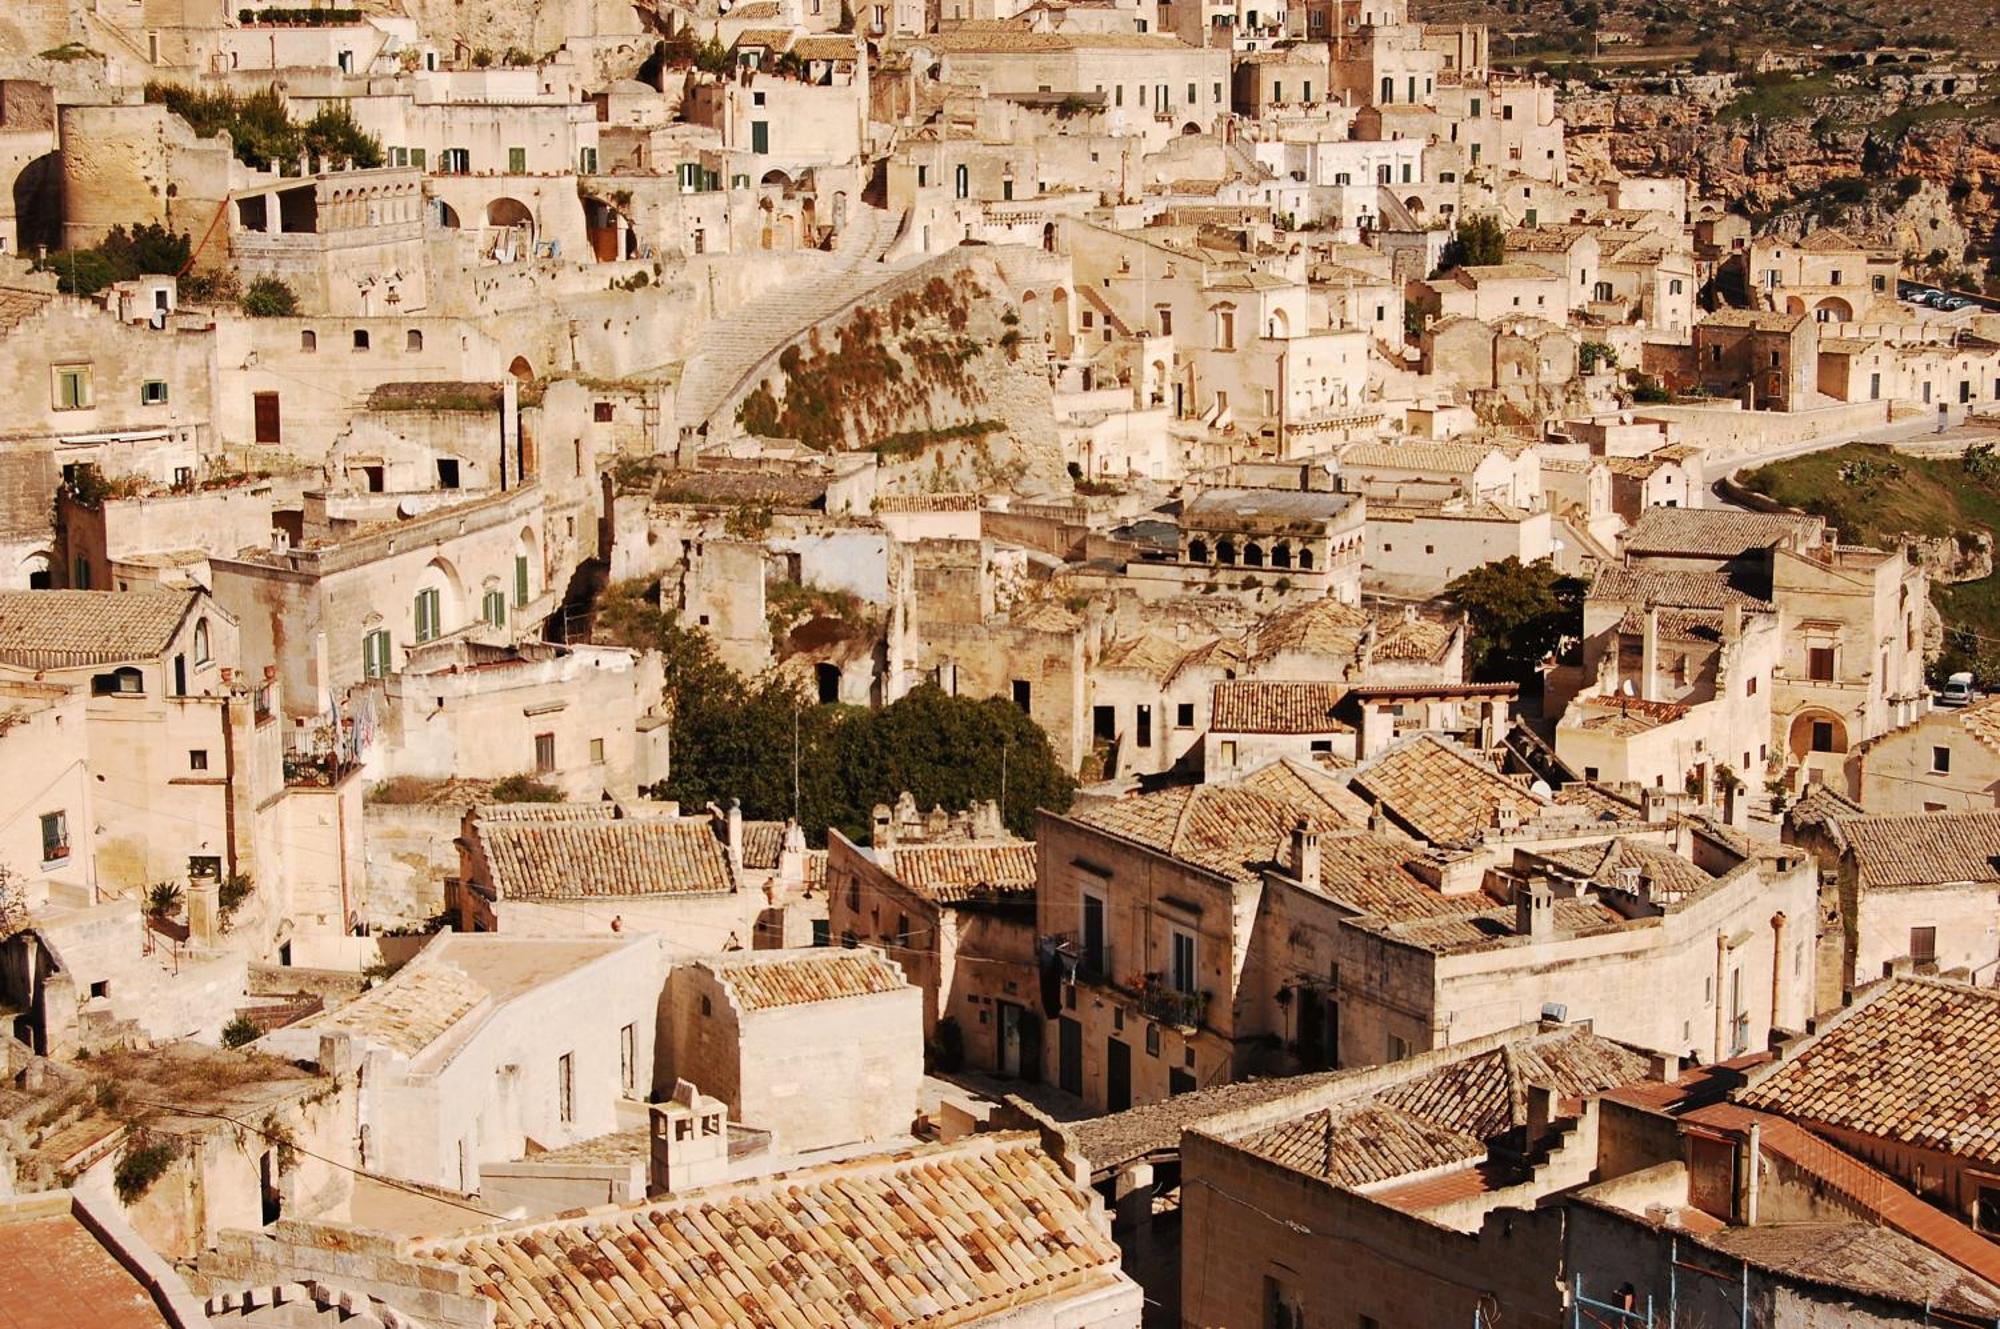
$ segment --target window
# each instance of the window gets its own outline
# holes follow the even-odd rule
[[[1754,696],[1757,694],[1759,681],[1757,677],[1753,675],[1746,679],[1745,696]]]
[[[147,380],[142,383],[141,394],[141,405],[165,405],[169,399],[168,383],[161,380]]]
[[[508,174],[515,175],[525,174],[527,169],[525,148],[519,147],[509,147],[508,152]]]
[[[1949,746],[1933,746],[1931,757],[1931,772],[1941,774],[1949,774],[1951,767],[1951,752]]]
[[[1190,729],[1196,724],[1195,707],[1194,703],[1177,703],[1175,723],[1177,729]]]
[[[598,151],[596,147],[590,146],[583,146],[579,152],[579,174],[590,175],[598,172]]]
[[[769,143],[769,122],[758,120],[751,123],[752,151],[757,154],[768,154],[770,150]]]
[[[1409,1058],[1410,1050],[1407,1040],[1395,1034],[1390,1034],[1387,1039],[1387,1060],[1391,1062],[1397,1062]]]
[[[316,353],[317,343],[316,333],[312,330],[302,330],[300,334],[300,349],[302,353],[310,354]]]
[[[493,627],[504,627],[506,622],[507,605],[504,593],[498,590],[488,590],[482,598],[482,620]]]
[[[1222,766],[1227,767],[1232,767],[1236,764],[1237,756],[1237,743],[1232,740],[1222,740],[1219,745],[1219,759]]]
[[[390,665],[391,640],[388,631],[377,628],[365,634],[363,640],[363,654],[364,676],[368,678],[382,677],[391,672]]]
[[[194,771],[208,771],[208,752],[204,749],[195,749],[189,751],[188,757],[189,761],[189,770]]]
[[[54,371],[54,407],[58,410],[77,410],[90,408],[93,404],[91,367],[86,365],[76,366],[57,366]]]
[[[423,333],[418,329],[410,329],[406,331],[405,344],[406,352],[413,353],[423,352],[424,346]]]
[[[280,396],[275,392],[258,392],[253,395],[254,439],[258,444],[278,444],[281,440]]]
[[[1184,993],[1195,993],[1198,980],[1196,966],[1196,939],[1192,933],[1176,929],[1172,934],[1172,942],[1170,980],[1175,990]]]
[[[425,588],[416,595],[414,604],[415,640],[421,643],[435,639],[441,632],[440,592],[435,588]]]
[[[1150,705],[1141,704],[1135,708],[1135,746],[1141,748],[1150,748],[1152,744],[1152,709]]]
[[[40,815],[42,858],[44,863],[66,860],[71,855],[67,827],[66,811],[56,811]]]
[[[607,401],[600,401],[593,404],[593,422],[598,423],[612,423],[615,417],[615,404]]]
[[[954,172],[954,196],[959,199],[967,199],[969,195],[969,167],[964,164],[958,164]]]
[[[1828,646],[1808,647],[1808,678],[1813,681],[1832,681],[1835,676],[1835,648]]]
[[[526,606],[529,598],[529,575],[528,558],[526,554],[516,554],[514,571],[514,603],[517,608]]]
[[[1911,927],[1909,934],[1909,954],[1912,961],[1917,964],[1936,964],[1936,929],[1933,925],[1924,927]]]
[[[635,1089],[636,1062],[636,1032],[634,1024],[626,1024],[620,1030],[620,1048],[621,1086],[628,1096]]]
[[[1263,1329],[1305,1329],[1306,1322],[1301,1298],[1296,1290],[1288,1287],[1275,1276],[1265,1276],[1264,1281],[1264,1302]]]
[[[209,626],[206,618],[197,620],[193,638],[194,663],[198,666],[207,665],[211,659]]]
[[[1027,712],[1031,711],[1032,688],[1028,680],[1017,679],[1012,681],[1011,689],[1013,701],[1022,711]]]
[[[1989,1233],[2000,1233],[2000,1186],[1981,1185],[1978,1189],[1975,1210],[1975,1224],[1979,1231]]]
[[[565,1124],[574,1123],[574,1094],[573,1063],[571,1054],[563,1054],[558,1059],[557,1075],[558,1083],[558,1105],[560,1121]]]
[[[592,764],[602,764],[605,759],[605,740],[601,737],[589,739],[589,759]]]
[[[1833,724],[1828,721],[1813,721],[1810,727],[1810,751],[1823,753],[1835,751],[1834,744]]]
[[[542,733],[534,736],[534,752],[535,770],[537,774],[553,773],[556,769],[555,738],[554,733]]]
[[[460,461],[455,458],[439,458],[436,462],[438,488],[454,490],[460,488]]]

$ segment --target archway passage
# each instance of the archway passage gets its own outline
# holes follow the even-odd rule
[[[1790,726],[1787,746],[1794,758],[1801,761],[1813,754],[1840,754],[1848,751],[1848,736],[1845,721],[1830,711],[1807,709],[1797,715]]]
[[[492,200],[487,206],[485,220],[488,233],[486,253],[503,262],[519,261],[533,257],[536,238],[536,228],[532,212],[521,202],[508,196]]]
[[[1850,303],[1843,298],[1829,296],[1819,301],[1815,307],[1814,313],[1817,320],[1823,322],[1849,322],[1853,320],[1854,312]]]
[[[524,383],[533,381],[535,374],[531,364],[525,357],[517,355],[512,361],[507,372],[517,380]]]

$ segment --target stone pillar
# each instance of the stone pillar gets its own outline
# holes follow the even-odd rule
[[[189,924],[189,941],[194,947],[206,949],[216,945],[222,931],[219,898],[219,881],[211,876],[190,879],[185,894]]]

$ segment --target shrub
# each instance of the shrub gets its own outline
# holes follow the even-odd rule
[[[130,280],[144,274],[177,274],[188,263],[192,247],[187,234],[177,234],[156,223],[143,223],[132,227],[114,226],[101,242],[91,248],[57,251],[35,262],[36,270],[56,272],[61,292],[78,295],[93,295],[116,282]]]
[[[238,1015],[225,1025],[221,1033],[223,1045],[231,1049],[243,1047],[261,1037],[261,1031],[257,1025],[246,1017]]]
[[[155,883],[148,888],[145,900],[147,914],[154,918],[164,918],[176,912],[181,905],[184,893],[181,886],[171,881]]]
[[[129,1146],[114,1169],[114,1184],[120,1200],[128,1205],[141,1198],[164,1173],[178,1156],[178,1146],[171,1141],[159,1140]]]
[[[242,308],[249,316],[258,318],[295,316],[299,311],[298,299],[292,288],[281,279],[267,276],[256,279],[245,291],[242,298]]]
[[[564,795],[560,790],[539,780],[530,774],[523,773],[502,778],[493,785],[491,794],[493,802],[555,803],[564,801]]]

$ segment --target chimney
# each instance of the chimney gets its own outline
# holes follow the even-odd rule
[[[1645,700],[1656,700],[1656,678],[1659,660],[1659,610],[1657,605],[1648,605],[1642,639],[1641,678],[1639,684],[1639,696]]]
[[[1319,832],[1302,816],[1293,829],[1291,839],[1291,864],[1295,878],[1305,889],[1318,891],[1321,881],[1321,849]]]
[[[1648,1078],[1656,1082],[1665,1083],[1673,1083],[1678,1080],[1680,1071],[1680,1059],[1677,1055],[1664,1053],[1653,1053],[1648,1056]]]
[[[678,1079],[672,1100],[650,1106],[648,1197],[653,1198],[702,1188],[728,1179],[728,1139],[725,1104],[720,1100],[700,1093],[690,1081]]]
[[[1526,1116],[1523,1153],[1533,1153],[1538,1145],[1549,1133],[1554,1115],[1554,1095],[1551,1089],[1542,1085],[1530,1084],[1525,1086]]]
[[[876,804],[871,813],[871,831],[870,842],[873,847],[880,849],[893,848],[895,843],[894,820],[891,809],[888,804]]]
[[[1548,939],[1554,932],[1554,899],[1546,879],[1536,879],[1515,887],[1515,930],[1518,935],[1538,940]]]
[[[321,1033],[317,1064],[320,1074],[339,1079],[348,1076],[355,1068],[355,1047],[353,1035],[345,1033]]]
[[[739,799],[731,798],[726,815],[726,839],[728,859],[732,869],[740,871],[743,867],[743,821]]]
[[[1732,601],[1725,606],[1724,611],[1723,640],[1728,641],[1735,641],[1742,635],[1743,625],[1743,609],[1741,603]]]

